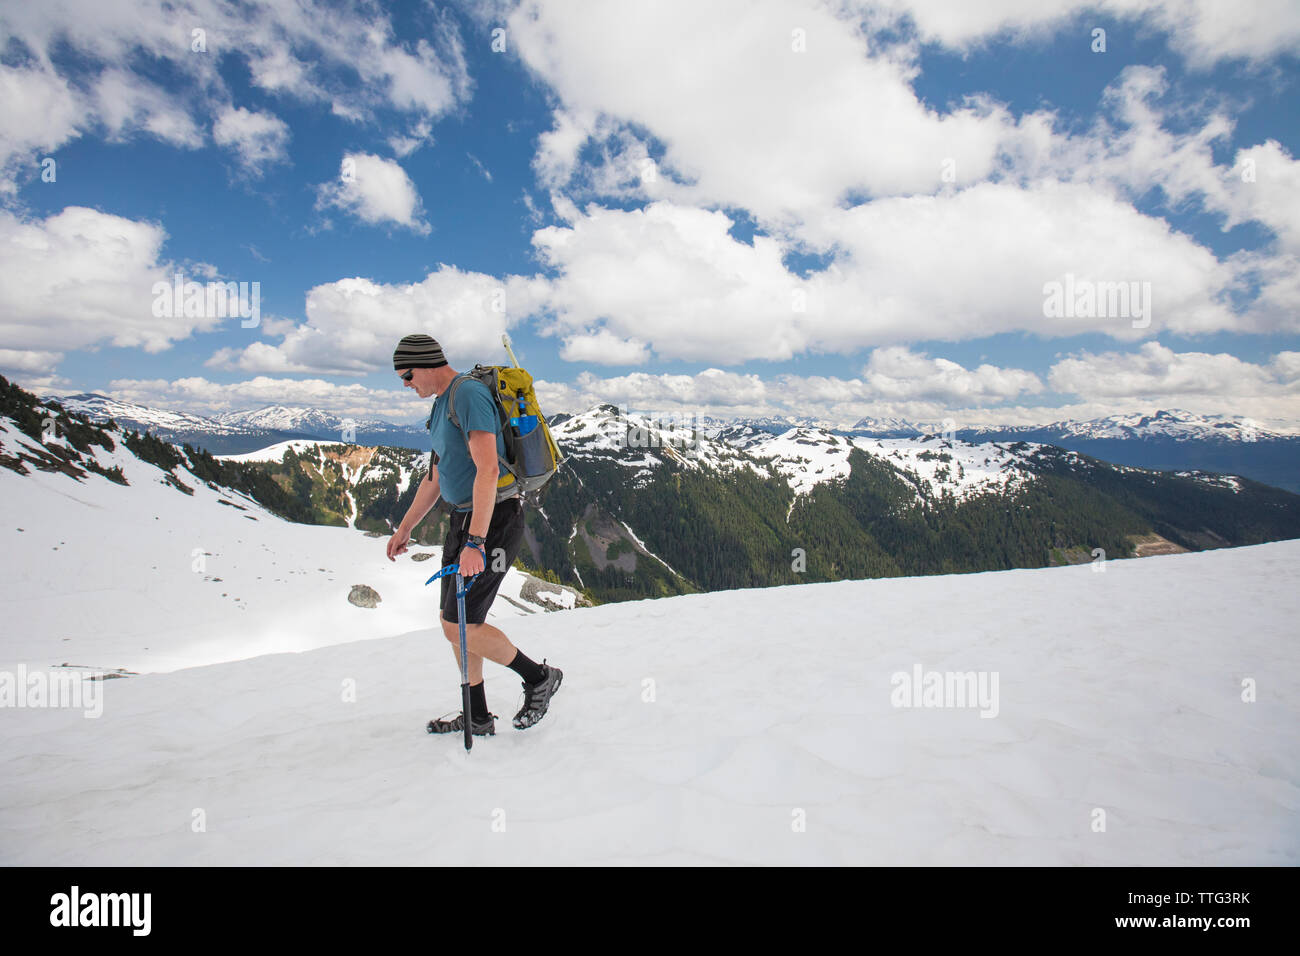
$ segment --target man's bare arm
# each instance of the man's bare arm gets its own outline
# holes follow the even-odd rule
[[[396,561],[398,556],[406,553],[406,545],[411,539],[411,533],[438,501],[438,470],[436,466],[429,465],[429,474],[415,491],[415,499],[406,510],[406,515],[388,540],[388,561]]]
[[[431,465],[429,473],[425,480],[420,483],[413,501],[398,528],[409,535],[424,519],[437,502],[440,492],[438,474],[436,465]]]
[[[499,475],[499,463],[495,433],[471,430],[468,435],[468,446],[471,457],[476,467],[476,475],[473,487],[473,522],[468,533],[487,537],[496,501],[496,494]]]

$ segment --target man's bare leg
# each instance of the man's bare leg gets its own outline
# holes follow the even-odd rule
[[[468,651],[468,668],[469,684],[474,685],[483,682],[483,662],[486,658],[507,667],[516,657],[517,649],[500,629],[485,623],[481,624],[468,624],[466,628],[466,643]],[[460,662],[459,639],[459,624],[442,619],[441,623],[445,636],[451,645],[459,668]]]

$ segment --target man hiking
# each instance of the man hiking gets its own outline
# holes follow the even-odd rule
[[[496,401],[486,385],[451,369],[438,343],[428,335],[412,334],[400,340],[392,361],[404,384],[425,399],[436,394],[430,428],[433,454],[427,478],[421,482],[411,506],[387,544],[389,561],[406,551],[411,533],[441,497],[452,507],[442,557],[442,567],[457,563],[465,579],[475,575],[465,601],[472,734],[494,735],[496,717],[488,711],[483,680],[483,659],[488,659],[514,670],[523,681],[524,703],[511,722],[516,729],[530,728],[546,714],[550,700],[562,682],[563,671],[544,662],[538,664],[520,652],[500,629],[486,623],[487,614],[507,571],[519,553],[524,533],[523,498],[517,494],[496,502],[501,457],[506,452]],[[459,632],[455,574],[441,579],[441,625],[460,667]],[[429,733],[464,733],[464,713],[429,721]],[[459,428],[450,420],[448,399],[457,378],[454,399]],[[487,554],[504,558],[485,566]]]

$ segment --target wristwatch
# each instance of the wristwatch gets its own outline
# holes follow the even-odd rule
[[[467,545],[476,545],[480,548],[485,548],[485,537],[480,535],[468,535],[467,540]]]

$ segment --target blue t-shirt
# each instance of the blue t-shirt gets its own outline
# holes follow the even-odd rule
[[[469,452],[466,431],[484,431],[496,434],[498,456],[505,456],[505,444],[500,432],[500,419],[495,402],[487,386],[475,379],[464,378],[456,388],[456,411],[461,424],[459,428],[450,421],[446,397],[452,392],[450,387],[437,397],[432,410],[431,441],[436,461],[441,497],[453,506],[464,503],[469,511],[477,469]],[[493,475],[494,485],[500,475],[499,464]]]

